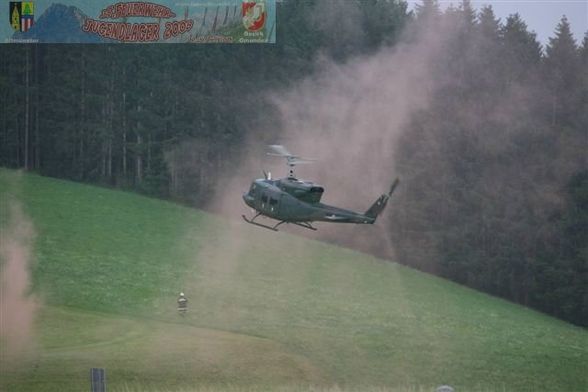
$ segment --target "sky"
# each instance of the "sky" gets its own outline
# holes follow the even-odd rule
[[[534,31],[537,35],[538,41],[544,45],[548,44],[549,38],[554,36],[555,28],[561,19],[562,15],[566,15],[577,43],[581,43],[585,33],[588,29],[588,0],[472,0],[471,3],[479,11],[484,5],[491,5],[496,16],[503,22],[506,20],[507,16],[518,12],[526,23],[530,31]],[[460,0],[449,1],[445,0],[438,0],[442,7],[445,8],[451,4],[457,6],[460,2]],[[410,10],[414,9],[415,5],[422,2],[419,0],[407,0]]]

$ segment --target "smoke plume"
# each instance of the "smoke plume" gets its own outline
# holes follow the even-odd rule
[[[35,235],[33,226],[30,220],[24,213],[20,204],[16,202],[10,202],[8,206],[8,219],[6,224],[0,232],[0,255],[1,265],[0,288],[0,340],[2,344],[1,355],[3,364],[12,363],[16,360],[21,358],[34,346],[33,339],[33,326],[35,314],[38,307],[38,303],[35,297],[30,294],[30,275],[29,271],[32,258],[33,243]]]

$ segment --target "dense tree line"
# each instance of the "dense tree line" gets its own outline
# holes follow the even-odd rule
[[[398,1],[364,0],[358,8],[348,1],[331,2],[286,0],[278,4],[277,45],[0,45],[0,86],[2,106],[0,125],[0,166],[22,168],[45,175],[127,189],[201,206],[210,196],[219,174],[238,160],[243,140],[276,119],[271,106],[265,102],[265,91],[294,84],[313,72],[319,55],[341,63],[355,56],[368,56],[383,46],[394,46],[401,38],[410,44],[411,36],[441,24],[452,38],[434,72],[441,85],[427,110],[416,114],[400,138],[394,161],[403,180],[389,232],[397,249],[397,260],[467,285],[536,308],[581,325],[588,325],[588,167],[586,154],[588,135],[588,35],[579,46],[573,39],[567,20],[562,19],[548,45],[543,49],[518,14],[499,22],[489,6],[476,13],[467,0],[442,12],[435,0],[424,0],[414,13],[408,13],[406,4]],[[353,14],[355,23],[343,26],[342,14]]]
[[[319,1],[281,1],[277,10],[279,44],[272,45],[2,45],[0,62],[2,94],[2,122],[0,126],[0,165],[19,167],[46,175],[131,189],[157,196],[198,204],[205,202],[215,179],[229,161],[237,161],[239,146],[247,132],[256,127],[265,92],[275,86],[285,86],[311,73],[317,52],[340,59],[374,50],[383,42],[391,42],[400,31],[406,17],[406,4],[371,1],[358,17],[366,31],[350,43],[333,36],[332,31],[316,24]],[[331,14],[334,9],[324,9],[321,14]],[[271,116],[271,109],[265,110],[267,116]]]
[[[490,7],[484,7],[477,16],[467,0],[441,13],[435,1],[425,1],[418,11],[415,23],[427,26],[442,24],[453,38],[435,76],[442,82],[429,108],[415,116],[398,146],[396,160],[405,185],[392,220],[391,233],[397,247],[399,260],[464,284],[547,312],[582,325],[588,325],[588,123],[587,119],[588,99],[588,34],[580,47],[575,43],[566,18],[562,18],[544,51],[518,14],[514,14],[500,24]]]

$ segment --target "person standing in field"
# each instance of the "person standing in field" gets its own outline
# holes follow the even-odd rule
[[[187,309],[188,301],[183,292],[181,292],[179,297],[177,301],[178,305],[178,312],[179,312],[181,316],[185,316]]]

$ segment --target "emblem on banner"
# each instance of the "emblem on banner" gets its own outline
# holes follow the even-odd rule
[[[242,13],[243,23],[245,27],[248,31],[259,31],[264,27],[266,19],[266,6],[265,2],[245,1],[242,4]]]
[[[26,32],[33,26],[34,22],[34,4],[31,0],[26,2],[9,2],[9,21],[11,26],[15,31]]]

